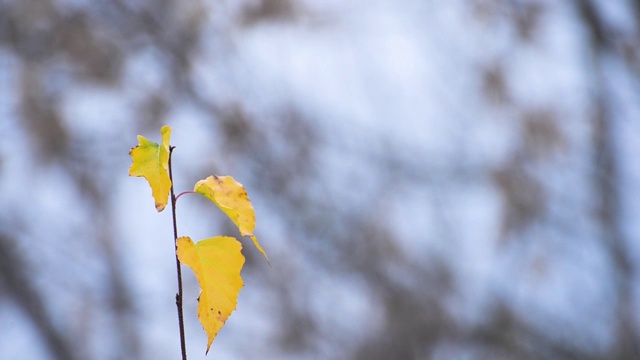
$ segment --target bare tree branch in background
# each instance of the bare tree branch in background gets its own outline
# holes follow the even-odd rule
[[[617,291],[616,315],[617,319],[616,340],[611,358],[624,359],[640,357],[640,334],[634,320],[634,292],[633,285],[637,271],[629,254],[629,241],[624,235],[621,222],[621,203],[618,150],[615,145],[615,130],[617,119],[613,116],[612,101],[608,95],[610,86],[606,79],[605,57],[612,56],[637,71],[640,59],[626,56],[625,50],[637,53],[640,49],[638,42],[633,43],[640,35],[631,33],[626,29],[617,29],[602,19],[594,3],[589,0],[579,0],[578,6],[588,33],[591,50],[594,83],[592,120],[594,132],[593,137],[594,159],[594,189],[597,196],[597,214],[602,226],[602,240],[610,253],[612,263],[615,268],[613,282]],[[638,4],[636,3],[634,12],[638,13]],[[640,85],[640,77],[635,80]]]
[[[29,269],[17,252],[14,245],[16,240],[5,234],[0,234],[0,281],[2,292],[11,297],[15,304],[20,307],[33,323],[49,350],[52,357],[56,359],[67,360],[79,359],[77,348],[73,341],[73,336],[54,325],[54,321],[44,305],[44,296],[33,287],[30,280],[27,276]]]

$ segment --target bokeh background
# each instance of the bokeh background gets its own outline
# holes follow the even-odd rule
[[[179,193],[210,174],[232,175],[245,185],[257,211],[257,235],[272,261],[270,268],[245,238],[246,267],[237,310],[216,338],[208,359],[640,359],[640,219],[640,0],[456,0],[444,1],[188,0],[0,0],[0,359],[178,359],[180,355],[175,301],[176,281],[170,212],[156,213],[146,181],[126,176],[138,133],[158,142],[160,126],[168,123],[173,129],[175,187]],[[179,233],[199,239],[218,234],[237,235],[230,222],[202,198],[185,196],[178,204]],[[189,359],[205,359],[206,338],[196,318],[198,286],[190,271],[185,271],[185,310]]]

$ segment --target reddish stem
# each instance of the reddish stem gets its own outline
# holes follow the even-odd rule
[[[175,197],[176,202],[182,195],[189,194],[194,194],[197,192],[193,191],[184,191],[180,193]]]

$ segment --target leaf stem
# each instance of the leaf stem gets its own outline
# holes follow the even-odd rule
[[[182,195],[189,194],[194,194],[197,192],[193,191],[184,191],[180,193],[175,197],[176,202]]]
[[[183,295],[181,269],[180,262],[177,255],[177,246],[176,244],[178,236],[176,214],[176,204],[177,198],[174,193],[173,179],[172,174],[172,167],[171,163],[172,153],[175,147],[170,145],[169,159],[168,163],[169,177],[171,181],[170,193],[171,197],[172,213],[174,236],[174,245],[176,248],[176,264],[178,284],[178,291],[176,295],[176,303],[178,315],[182,360],[187,360],[186,346],[183,311],[182,301]],[[177,196],[183,195],[182,193]]]

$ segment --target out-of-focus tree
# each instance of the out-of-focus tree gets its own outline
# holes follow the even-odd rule
[[[638,273],[634,266],[632,180],[623,129],[638,129],[633,106],[640,84],[640,2],[579,0],[569,2],[480,0],[418,6],[410,2],[343,5],[291,0],[229,1],[93,1],[14,0],[0,2],[0,92],[0,133],[9,134],[0,148],[0,188],[6,195],[0,216],[0,306],[19,308],[47,357],[58,359],[154,358],[141,312],[146,300],[137,296],[124,240],[114,225],[120,207],[111,196],[126,177],[126,153],[136,133],[155,133],[165,121],[176,127],[184,113],[216,144],[210,146],[212,156],[182,167],[196,178],[213,170],[233,171],[258,199],[258,234],[274,265],[269,270],[259,266],[258,254],[249,252],[245,278],[262,284],[258,299],[246,304],[258,329],[228,326],[224,331],[252,337],[236,339],[236,353],[246,357],[356,359],[490,358],[495,359],[628,359],[640,357],[637,300]],[[253,66],[262,50],[266,46],[285,65]],[[376,72],[385,56],[397,56],[391,80]],[[307,35],[309,46],[336,50],[318,59],[314,50],[295,42],[296,32]],[[333,65],[345,75],[344,64],[360,74],[338,79],[323,77]],[[409,30],[386,38],[372,28],[393,29],[406,22]],[[423,103],[438,103],[440,112],[424,113]],[[418,71],[405,67],[410,57],[418,56]],[[350,109],[361,98],[369,98],[367,108]],[[330,95],[313,93],[317,84],[330,88]],[[250,71],[285,68],[272,76]],[[299,96],[299,80],[312,89]],[[399,53],[385,54],[386,45]],[[11,341],[0,334],[1,345]]]

